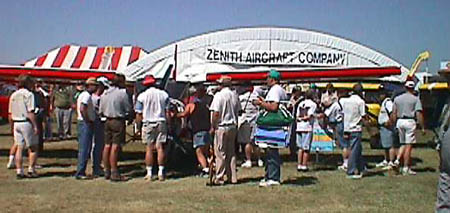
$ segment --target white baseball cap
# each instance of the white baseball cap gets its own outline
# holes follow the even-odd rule
[[[415,86],[415,85],[414,81],[406,81],[404,85],[405,87],[410,88],[414,88]]]

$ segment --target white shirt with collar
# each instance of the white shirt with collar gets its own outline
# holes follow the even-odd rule
[[[218,124],[219,126],[234,125],[238,125],[238,113],[241,108],[240,102],[237,94],[228,87],[225,87],[215,94],[212,102],[210,107],[210,111],[219,112],[219,119]]]

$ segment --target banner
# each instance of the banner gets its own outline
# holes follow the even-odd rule
[[[223,50],[211,48],[207,48],[205,54],[205,61],[236,64],[257,65],[295,65],[318,66],[340,66],[347,65],[347,53],[336,51],[321,51],[311,50],[289,51],[243,51]]]

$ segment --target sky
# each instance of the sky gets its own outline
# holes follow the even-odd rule
[[[425,50],[431,51],[433,57],[427,62],[430,72],[437,72],[441,60],[450,60],[450,1],[446,0],[379,0],[375,1],[363,0],[313,0],[309,1],[295,0],[290,1],[284,0],[271,1],[257,0],[231,0],[227,1],[179,0],[150,1],[128,0],[44,0],[34,1],[17,0],[13,1],[2,1],[0,8],[0,64],[21,64],[54,48],[67,44],[110,46],[137,45],[149,51],[174,41],[211,31],[246,26],[279,26],[309,29],[324,32],[351,40],[370,47],[387,55],[409,68],[419,53]]]

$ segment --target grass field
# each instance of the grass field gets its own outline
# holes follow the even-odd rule
[[[168,179],[164,182],[145,182],[143,178],[145,171],[143,163],[144,153],[144,145],[137,142],[125,146],[120,165],[122,172],[134,178],[126,183],[111,183],[102,179],[80,181],[71,177],[76,169],[77,144],[75,140],[46,143],[45,152],[38,162],[44,167],[38,171],[41,177],[37,179],[15,180],[15,171],[6,169],[8,154],[12,141],[7,124],[2,124],[0,128],[0,212],[154,212],[269,212],[434,212],[438,171],[438,157],[436,151],[425,144],[431,134],[419,138],[420,143],[413,153],[414,161],[414,169],[419,173],[415,176],[391,176],[371,167],[383,159],[381,150],[371,150],[365,142],[364,147],[364,154],[371,170],[370,176],[357,180],[349,180],[344,173],[335,169],[340,159],[339,152],[319,155],[319,163],[311,162],[313,170],[306,173],[297,173],[295,163],[287,158],[287,150],[282,151],[285,159],[282,169],[282,186],[269,188],[259,188],[258,183],[264,173],[263,168],[239,169],[238,174],[240,184],[218,187],[205,186],[208,179],[192,176],[192,158],[175,163],[170,170]]]

